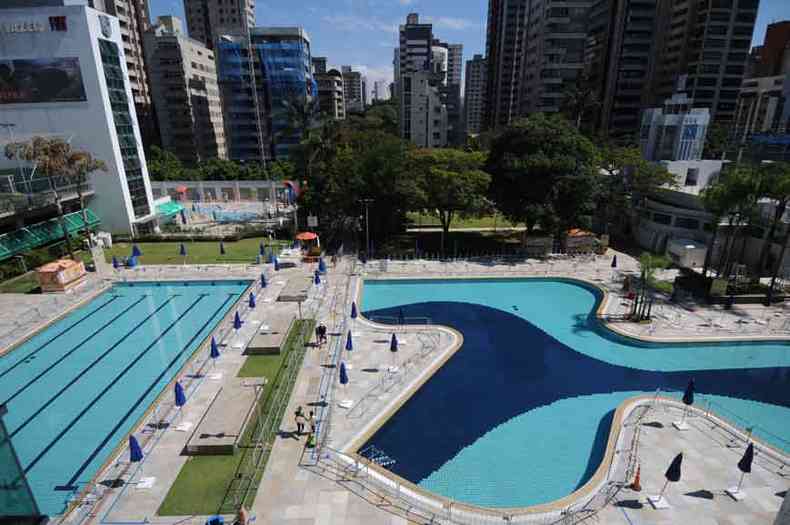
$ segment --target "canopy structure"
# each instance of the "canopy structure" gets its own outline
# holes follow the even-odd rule
[[[176,187],[176,192],[180,194],[184,194],[187,193],[188,189],[187,187],[183,185],[180,185]]]
[[[295,238],[296,240],[303,241],[312,241],[318,239],[318,235],[312,232],[302,232],[298,234],[297,234]]]
[[[46,221],[34,224],[0,236],[0,261],[10,258],[16,255],[61,239],[63,238],[63,230],[57,217]],[[85,214],[87,218],[87,223],[84,221],[82,211],[75,212],[64,215],[65,226],[71,236],[81,231],[96,226],[101,222],[91,209],[86,209]]]
[[[181,204],[173,201],[170,201],[156,206],[156,211],[159,216],[170,217],[174,216],[180,213],[184,208]]]

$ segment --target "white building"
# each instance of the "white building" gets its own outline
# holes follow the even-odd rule
[[[373,101],[384,101],[389,100],[391,96],[389,84],[388,82],[383,80],[379,80],[374,82],[373,89]]]
[[[410,104],[404,114],[405,119],[404,130],[412,143],[419,147],[428,148],[445,147],[447,143],[448,118],[446,105],[442,101],[438,90],[432,84],[433,73],[429,71],[404,73],[401,78],[401,84],[402,96],[409,100]]]
[[[73,5],[75,0],[61,0],[65,5],[54,5],[52,0],[33,1],[25,8],[0,8],[0,84],[0,123],[11,124],[16,140],[39,135],[60,136],[68,140],[74,149],[88,151],[107,164],[107,172],[96,172],[90,181],[96,196],[88,204],[102,221],[101,228],[115,233],[134,234],[153,230],[156,218],[140,133],[136,116],[118,19],[83,5]],[[1,157],[0,168],[13,169],[18,163]],[[0,137],[0,141],[7,142],[11,137]]]
[[[706,134],[710,119],[709,108],[692,108],[693,100],[689,98],[685,90],[686,77],[682,76],[678,81],[675,91],[670,98],[665,100],[663,107],[647,109],[643,111],[640,133],[640,141],[643,157],[648,160],[658,161],[665,160],[693,160],[701,158]]]

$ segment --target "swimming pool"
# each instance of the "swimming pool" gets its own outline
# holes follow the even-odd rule
[[[211,282],[126,283],[118,284],[35,335],[0,359],[0,404],[6,403],[9,411],[4,418],[9,434],[40,510],[43,514],[56,515],[64,512],[68,498],[92,478],[122,437],[127,433],[249,286],[249,281],[219,281]]]
[[[790,342],[691,344],[648,344],[617,336],[600,325],[594,313],[602,294],[595,288],[575,281],[551,279],[481,279],[477,280],[366,280],[362,308],[368,318],[397,318],[401,309],[406,317],[424,317],[459,330],[464,336],[463,347],[392,416],[368,441],[397,461],[390,470],[426,489],[457,500],[488,507],[520,507],[555,501],[581,487],[595,472],[603,456],[615,408],[628,397],[663,390],[682,390],[690,378],[696,379],[698,404],[710,401],[725,417],[754,426],[756,436],[790,453]]]

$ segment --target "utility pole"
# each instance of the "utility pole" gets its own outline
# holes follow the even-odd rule
[[[361,201],[365,206],[365,216],[366,238],[366,257],[370,257],[370,252],[369,217],[369,204],[373,202],[373,199],[367,198],[365,199],[361,199]]]

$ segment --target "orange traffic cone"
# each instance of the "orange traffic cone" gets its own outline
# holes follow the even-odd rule
[[[630,485],[629,488],[635,491],[641,491],[642,489],[640,482],[641,466],[642,465],[638,465],[636,473],[634,480]]]

